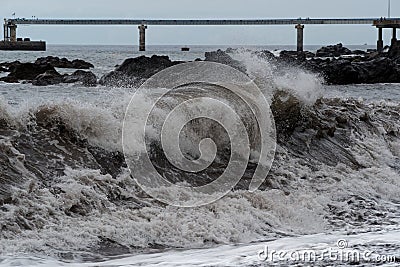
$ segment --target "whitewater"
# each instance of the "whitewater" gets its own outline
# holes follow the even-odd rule
[[[0,84],[0,266],[262,266],[266,265],[283,266],[293,263],[303,266],[347,266],[349,262],[330,259],[288,262],[287,259],[263,260],[259,253],[265,249],[288,252],[312,250],[338,249],[338,241],[346,241],[345,249],[360,252],[371,251],[371,261],[359,261],[366,266],[398,266],[400,256],[400,84],[325,86],[322,77],[294,67],[278,68],[266,59],[245,50],[239,50],[231,55],[246,67],[246,73],[260,88],[271,106],[276,125],[277,143],[274,162],[266,180],[255,193],[248,192],[248,172],[229,194],[214,203],[194,208],[180,208],[164,204],[146,194],[135,182],[124,159],[121,136],[125,111],[136,89],[98,86],[62,85],[35,87],[29,84]],[[72,59],[79,58],[92,62],[96,66],[93,71],[99,78],[127,58],[137,56],[131,47],[59,47],[51,47],[47,53],[1,53],[5,61],[19,60],[24,61],[48,54]],[[213,47],[199,47],[188,53],[181,52],[175,47],[155,47],[146,54],[165,54],[176,60],[192,60],[204,57],[204,51],[213,51]],[[222,152],[212,173],[220,173],[226,156]],[[157,166],[160,170],[173,177],[176,173],[173,169]],[[196,177],[189,175],[177,178],[195,184]],[[198,142],[198,136],[188,134],[186,142]],[[163,117],[168,110],[160,108],[155,116]],[[378,255],[388,256],[387,261],[377,262]],[[154,154],[154,163],[159,165],[159,154]],[[216,137],[225,133],[217,127]]]

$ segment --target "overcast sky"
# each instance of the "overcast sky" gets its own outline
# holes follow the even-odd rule
[[[382,0],[210,0],[67,0],[1,0],[0,16],[9,18],[15,11],[16,17],[27,18],[34,16],[41,18],[118,18],[141,19],[181,19],[200,18],[204,19],[245,18],[257,19],[262,18],[294,18],[303,17],[318,18],[355,17],[359,18],[388,16],[388,0]],[[296,36],[294,26],[150,26],[147,32],[147,44],[180,44],[184,45],[199,44],[209,44],[213,45],[222,44],[256,45],[271,44],[295,44]],[[138,44],[138,31],[136,26],[22,26],[18,27],[18,36],[45,40],[51,44]],[[342,42],[346,44],[376,44],[377,30],[370,25],[350,26],[305,26],[305,44],[324,44]],[[391,17],[400,17],[400,0],[391,0]],[[385,34],[385,41],[389,42],[391,31],[387,30]]]

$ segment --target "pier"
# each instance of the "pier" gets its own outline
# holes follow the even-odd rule
[[[17,33],[17,25],[134,25],[138,26],[139,32],[139,51],[145,51],[146,47],[146,30],[153,25],[208,25],[212,26],[225,25],[294,25],[297,32],[297,51],[302,53],[304,45],[304,35],[305,25],[354,25],[361,24],[373,26],[378,29],[377,51],[383,52],[383,29],[392,29],[392,43],[397,42],[397,29],[400,28],[400,18],[393,18],[389,19],[381,18],[342,18],[312,19],[308,18],[288,19],[240,19],[218,20],[205,20],[201,19],[195,20],[171,20],[173,19],[161,20],[125,19],[34,19],[16,18],[4,20],[4,42],[18,42]]]

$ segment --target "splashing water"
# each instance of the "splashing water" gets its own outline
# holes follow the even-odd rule
[[[8,105],[5,100],[0,100],[0,164],[1,168],[0,187],[1,202],[0,211],[0,261],[28,255],[66,261],[108,260],[113,255],[133,254],[174,248],[179,249],[207,248],[229,244],[245,243],[280,238],[287,236],[296,239],[298,235],[338,233],[337,235],[348,233],[357,234],[398,228],[400,213],[400,129],[398,125],[400,114],[398,101],[371,103],[361,100],[332,98],[319,99],[323,93],[321,80],[318,76],[287,66],[279,66],[248,51],[240,51],[233,55],[247,67],[247,73],[261,89],[273,88],[271,94],[264,90],[272,109],[281,112],[276,118],[278,143],[275,161],[265,183],[254,193],[247,192],[250,175],[246,174],[233,191],[217,202],[201,207],[190,209],[167,206],[152,199],[137,186],[130,175],[123,158],[121,141],[122,123],[131,92],[118,89],[99,90],[81,100],[47,100],[31,99],[28,103],[15,106]],[[197,142],[195,132],[188,131],[184,142],[189,142],[183,149],[196,155],[190,144],[191,138]],[[160,105],[153,115],[157,118],[165,117],[168,107]],[[274,94],[282,91],[289,93],[277,104]],[[167,174],[175,175],[174,169],[164,169]],[[187,175],[187,182],[199,178]],[[73,93],[80,99],[81,93],[77,90]],[[172,96],[171,103],[178,100]]]

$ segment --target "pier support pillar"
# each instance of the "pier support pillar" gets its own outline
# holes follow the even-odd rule
[[[145,37],[145,32],[147,28],[147,26],[146,26],[142,24],[143,25],[138,26],[139,32],[139,51],[144,51],[146,50]]]
[[[297,52],[303,52],[303,46],[304,36],[303,38],[304,25],[299,24],[294,27],[297,29]]]
[[[378,28],[378,37],[377,46],[377,50],[380,54],[382,52],[384,47],[383,44],[383,28]]]
[[[9,41],[9,32],[8,28],[7,21],[8,20],[4,19],[3,29],[4,37],[4,41]]]
[[[397,32],[397,28],[393,28],[393,33],[392,37],[391,42],[392,45],[396,44],[397,40],[397,35],[396,37]]]
[[[3,27],[4,39],[2,40],[7,41],[8,41],[8,37],[9,39],[8,34],[8,28],[7,24],[4,24]]]
[[[17,25],[9,25],[8,27],[10,31],[10,41],[12,42],[16,42],[17,40],[17,33],[16,28],[17,30]]]

